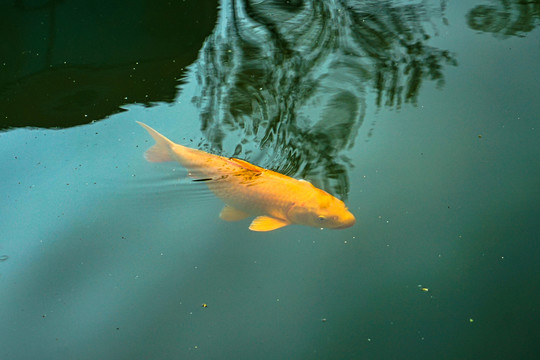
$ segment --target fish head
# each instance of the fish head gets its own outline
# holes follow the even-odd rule
[[[324,191],[314,187],[315,192],[313,198],[309,201],[295,203],[288,212],[288,218],[294,223],[308,226],[321,228],[340,229],[351,227],[355,224],[355,216],[349,211],[344,202],[338,199]]]

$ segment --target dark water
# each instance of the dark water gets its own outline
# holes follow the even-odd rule
[[[403,1],[184,1],[89,2],[67,1],[9,1],[0,4],[0,119],[0,359],[534,359],[540,338],[539,189],[540,2],[532,1],[407,2]],[[249,232],[249,220],[229,224],[217,218],[223,204],[200,182],[192,182],[178,163],[147,164],[142,155],[152,142],[135,121],[144,121],[179,143],[227,156],[237,156],[267,168],[309,180],[346,201],[358,222],[353,228],[335,231],[293,226],[267,233]]]

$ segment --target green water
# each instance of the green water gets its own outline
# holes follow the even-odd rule
[[[540,65],[539,1],[463,1],[459,2],[347,1],[236,2],[223,0],[219,5],[212,1],[158,2],[13,2],[0,4],[0,97],[0,359],[534,359],[538,348],[540,308],[539,234]],[[134,121],[144,121],[178,143],[226,156],[235,156],[298,178],[305,178],[346,201],[358,221],[354,227],[337,231],[291,226],[264,234],[248,231],[250,220],[228,223],[217,218],[223,205],[201,182],[192,182],[178,163],[147,163],[142,156],[153,141]]]

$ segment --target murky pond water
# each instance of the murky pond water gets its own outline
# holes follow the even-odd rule
[[[0,277],[0,358],[5,359],[280,359],[407,359],[413,358],[472,359],[531,358],[537,339],[538,289],[539,150],[540,4],[536,1],[411,2],[397,1],[259,1],[145,2],[92,5],[76,0],[60,2],[15,2],[2,5],[2,57],[0,64]],[[250,219],[229,223],[218,218],[224,203],[176,162],[148,163],[142,155],[154,142],[136,121],[147,123],[177,143],[227,157],[237,157],[298,179],[305,179],[343,200],[357,219],[353,228],[331,230],[292,225],[270,232],[250,232]]]

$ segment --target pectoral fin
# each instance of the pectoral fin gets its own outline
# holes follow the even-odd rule
[[[288,221],[274,218],[267,216],[260,216],[255,218],[251,224],[249,229],[253,231],[271,231],[286,226],[290,224]]]
[[[244,219],[249,216],[251,216],[249,214],[235,208],[228,205],[226,205],[222,210],[220,214],[220,218],[223,220],[228,221],[238,221]]]

